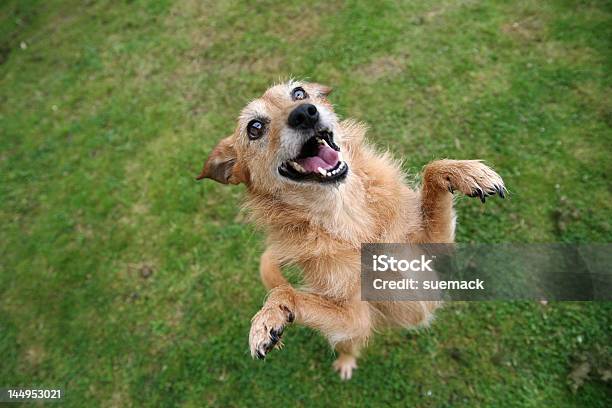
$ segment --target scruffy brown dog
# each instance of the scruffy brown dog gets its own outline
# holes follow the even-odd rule
[[[267,250],[261,255],[260,268],[261,278],[269,293],[261,310],[253,317],[249,340],[252,357],[264,358],[275,346],[280,346],[280,338],[286,325],[295,322],[319,330],[339,353],[333,366],[344,380],[351,377],[360,350],[375,329],[384,325],[412,327],[429,323],[438,302],[368,302],[360,300],[360,243],[451,243],[454,239],[455,218],[453,208],[453,192],[458,191],[485,201],[485,196],[497,194],[504,198],[505,187],[499,175],[478,160],[441,160],[430,163],[424,169],[420,191],[413,190],[406,183],[398,165],[386,154],[379,154],[364,142],[365,126],[351,120],[339,120],[327,98],[332,89],[318,84],[290,81],[270,88],[260,97],[243,108],[234,133],[220,142],[210,155],[199,178],[210,178],[224,184],[246,184],[247,193],[246,204],[254,221],[267,231]],[[305,287],[297,289],[288,284],[281,272],[281,265],[296,264],[302,269]]]

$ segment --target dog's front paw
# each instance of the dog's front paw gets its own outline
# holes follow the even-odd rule
[[[286,325],[294,321],[294,313],[287,307],[283,305],[272,305],[265,306],[253,317],[249,337],[249,342],[251,354],[253,358],[264,359],[269,352],[274,348],[282,348],[281,337]]]
[[[447,173],[446,180],[448,184],[448,189],[452,194],[456,189],[470,197],[478,197],[484,204],[487,196],[498,194],[501,198],[505,198],[507,190],[502,179],[494,170],[477,160],[462,160],[456,162],[452,169]]]

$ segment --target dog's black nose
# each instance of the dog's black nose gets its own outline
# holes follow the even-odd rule
[[[304,129],[313,128],[318,121],[319,117],[319,114],[316,107],[311,104],[301,104],[293,110],[290,114],[288,118],[288,124],[293,128],[300,128]]]

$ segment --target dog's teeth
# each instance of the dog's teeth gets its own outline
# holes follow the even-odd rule
[[[328,175],[327,174],[326,169],[325,171],[322,167],[318,167],[318,169],[317,169],[320,174],[324,176]]]
[[[306,171],[301,165],[294,161],[290,161],[291,166],[298,171],[302,173],[305,173]]]
[[[340,152],[338,152],[338,161],[343,162],[343,160],[342,153]]]

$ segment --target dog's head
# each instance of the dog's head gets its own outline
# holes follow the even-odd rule
[[[314,83],[290,82],[270,87],[259,99],[251,102],[244,108],[239,117],[237,127],[232,135],[220,141],[208,158],[198,179],[209,178],[225,184],[234,184],[243,183],[263,191],[277,191],[298,186],[327,186],[344,181],[349,171],[348,164],[342,159],[341,148],[342,144],[338,120],[327,97],[332,90],[328,87]]]

